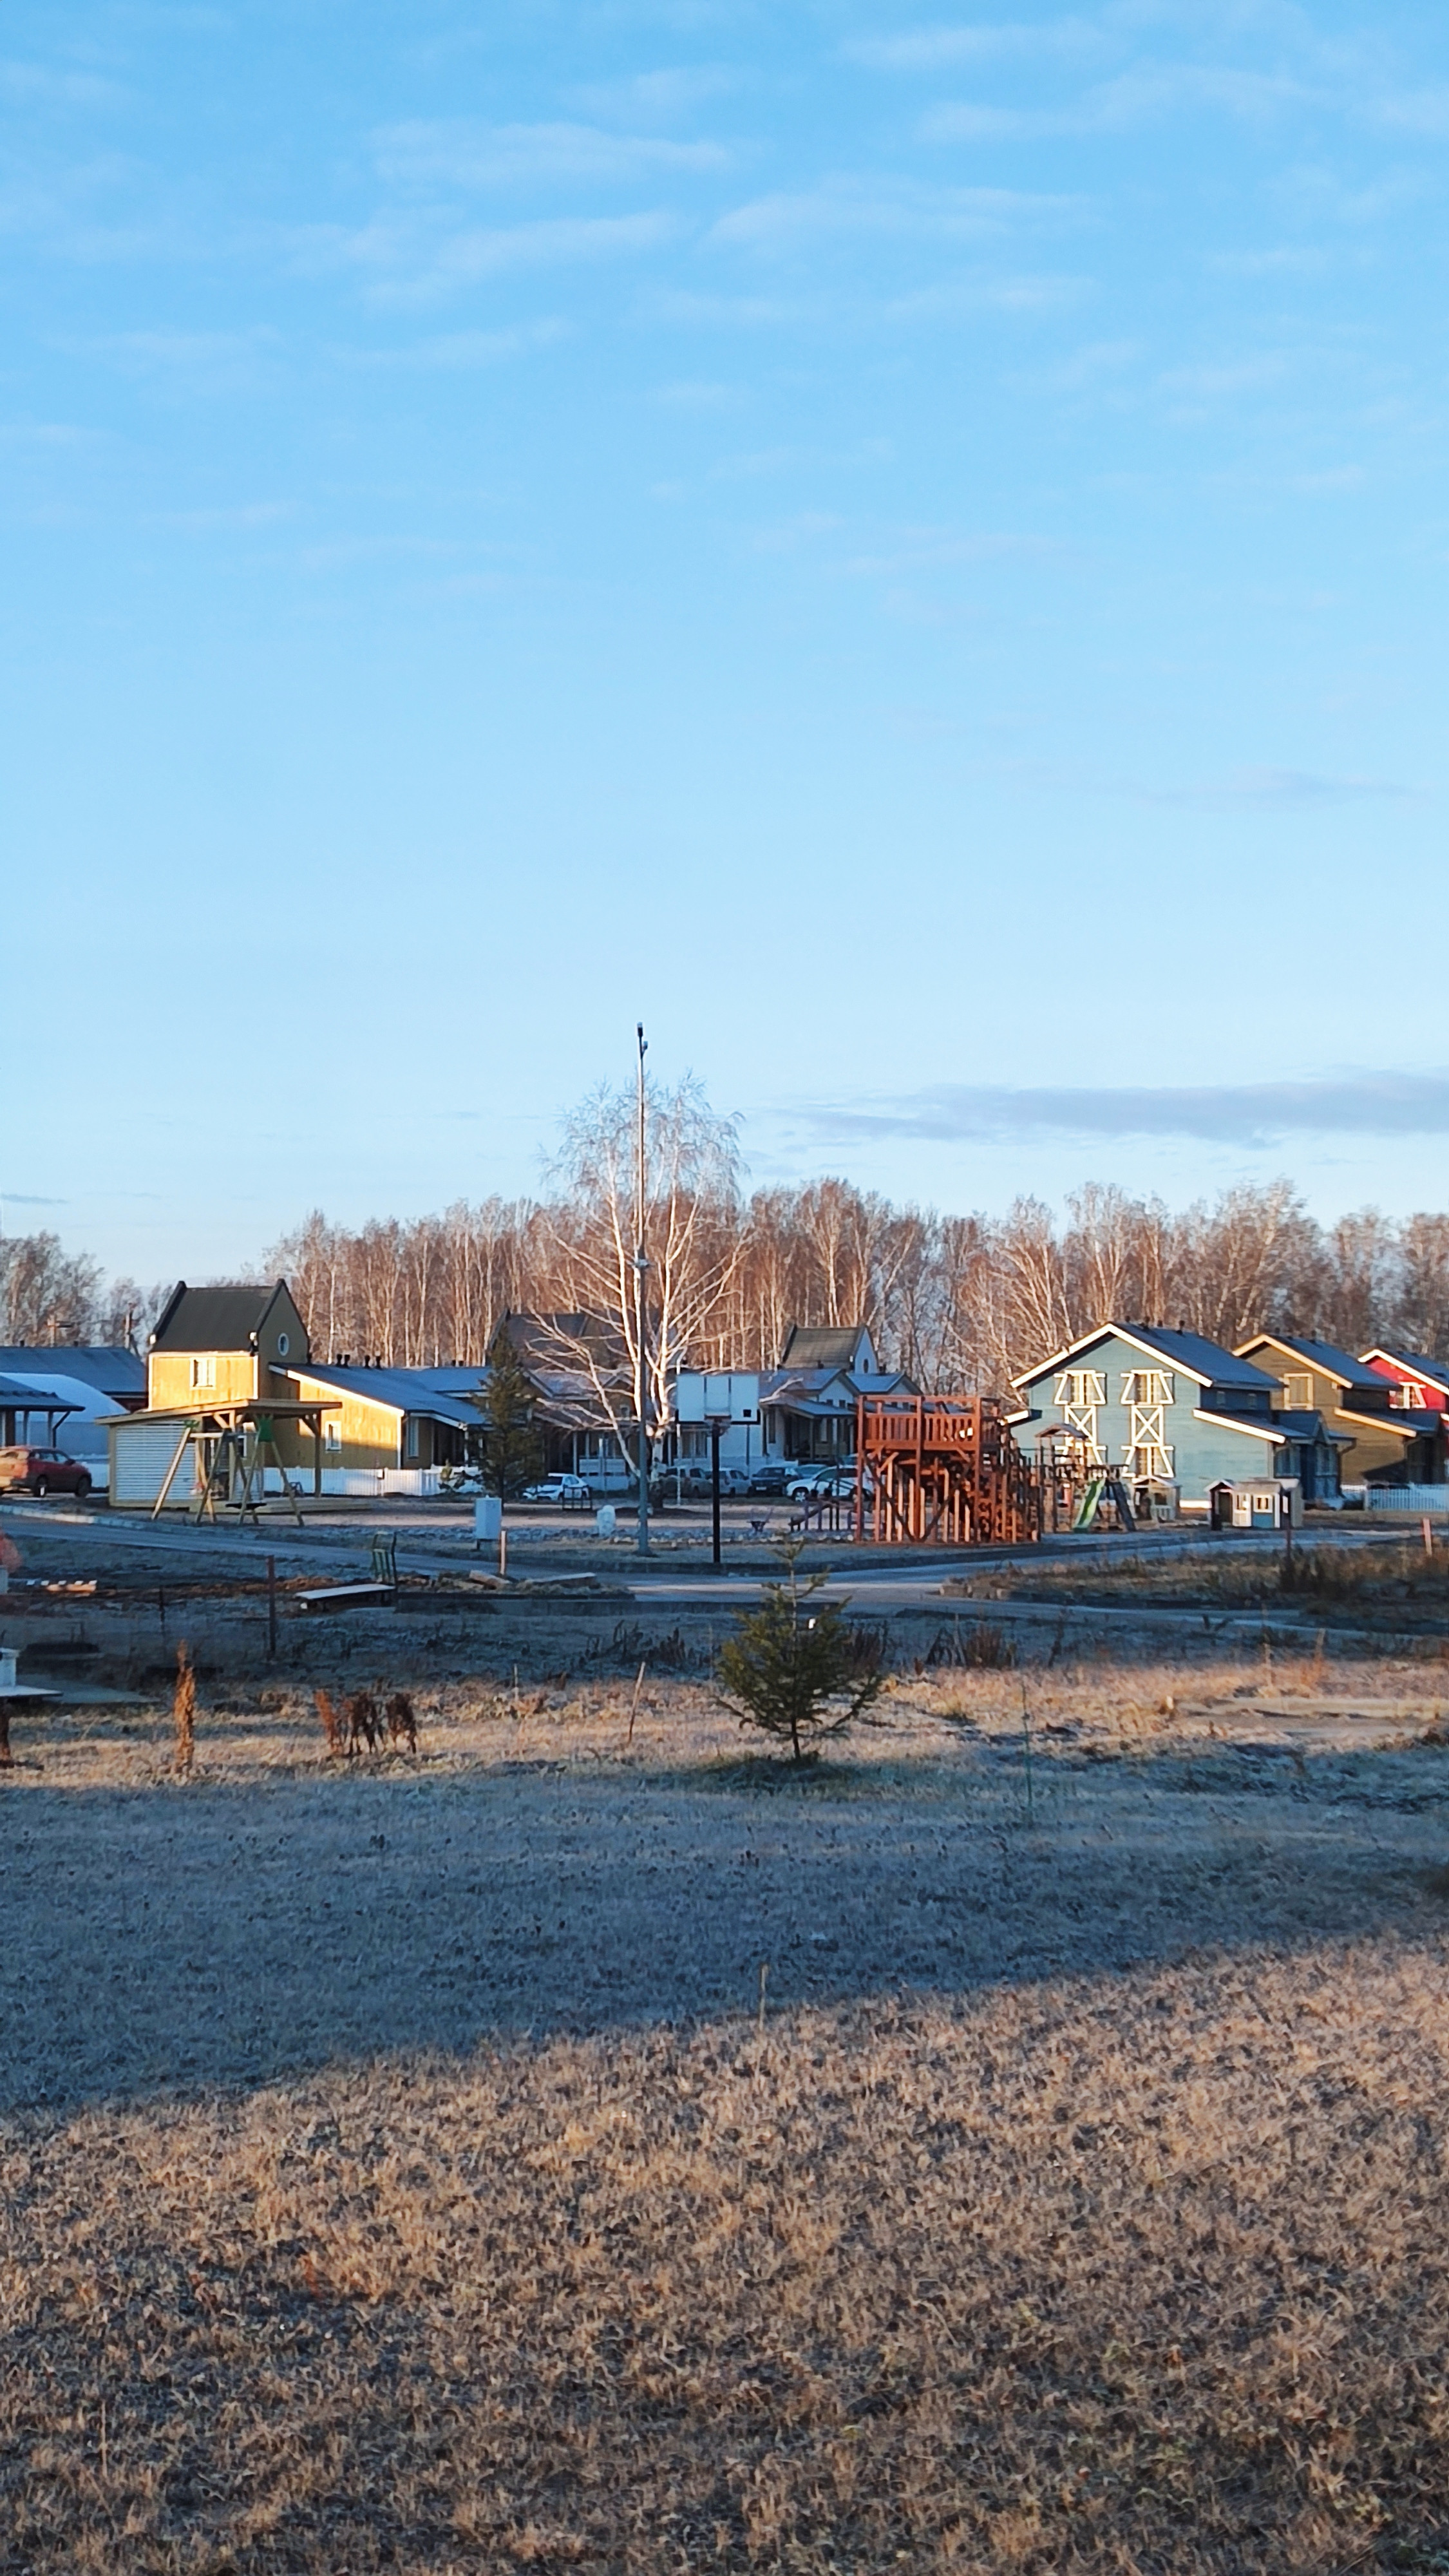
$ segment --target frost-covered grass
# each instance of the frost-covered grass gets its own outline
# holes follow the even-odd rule
[[[164,1702],[16,1729],[21,1766],[1,1787],[0,2569],[254,2576],[386,2569],[815,2570],[1328,2570],[1351,2562],[1426,2567],[1449,2516],[1445,1994],[1449,1773],[1428,1676],[1412,1669],[1252,1666],[931,1675],[897,1680],[874,1728],[799,1781],[760,1758],[698,1686],[646,1685],[628,1741],[631,1687],[437,1685],[421,1693],[422,1759],[329,1765],[301,1693],[202,1693],[194,1779],[174,1782]]]

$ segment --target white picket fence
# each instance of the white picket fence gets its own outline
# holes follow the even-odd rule
[[[1449,1484],[1437,1485],[1416,1484],[1398,1487],[1370,1485],[1365,1488],[1365,1509],[1372,1514],[1388,1514],[1423,1517],[1449,1517]]]

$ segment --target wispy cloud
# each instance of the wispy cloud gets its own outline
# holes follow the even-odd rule
[[[0,97],[28,104],[88,108],[121,106],[129,96],[123,85],[105,76],[10,58],[0,58]]]
[[[1432,137],[1449,136],[1449,87],[1427,85],[1421,88],[1385,95],[1375,102],[1371,110],[1373,121],[1392,130]]]
[[[58,343],[71,351],[98,357],[135,376],[190,392],[217,394],[245,390],[263,380],[280,347],[280,334],[268,325],[226,331],[196,331],[164,327],[133,330]]]
[[[925,25],[886,36],[867,36],[850,39],[842,49],[846,57],[871,69],[910,73],[930,73],[947,67],[1025,57],[1090,55],[1101,50],[1106,40],[1101,28],[1078,16],[1030,26],[1025,24]]]
[[[926,112],[919,128],[925,140],[939,142],[1032,139],[1059,135],[1121,132],[1185,110],[1213,109],[1240,120],[1260,122],[1294,108],[1322,102],[1318,91],[1287,75],[1185,64],[1136,69],[1095,85],[1074,100],[1050,107],[1007,107],[975,101],[944,101]]]
[[[973,242],[999,237],[1024,225],[1078,218],[1083,210],[1081,199],[987,187],[942,187],[905,180],[878,180],[840,174],[799,192],[776,192],[751,200],[717,219],[707,237],[714,243],[773,253],[801,248],[823,239],[867,236]]]
[[[289,245],[295,266],[306,273],[349,268],[364,277],[376,302],[417,305],[439,300],[479,280],[539,267],[595,262],[640,254],[671,239],[678,228],[675,217],[664,210],[617,216],[551,217],[511,225],[447,227],[412,219],[382,218],[350,231],[340,226],[312,226],[291,234]]]
[[[417,120],[382,129],[372,138],[379,173],[388,184],[415,191],[541,188],[629,183],[653,176],[722,171],[730,157],[722,145],[708,140],[677,141],[657,136],[618,134],[588,124],[564,122],[489,125],[469,119]]]
[[[1241,770],[1222,780],[1186,786],[1161,788],[1137,786],[1123,790],[1137,801],[1150,804],[1223,810],[1241,807],[1297,807],[1409,800],[1415,791],[1399,783],[1375,778],[1327,775],[1288,768],[1260,767]]]
[[[571,326],[563,317],[549,316],[519,325],[493,329],[468,329],[434,335],[407,345],[385,349],[346,349],[337,353],[345,365],[361,368],[455,372],[494,366],[558,343],[569,335]]]
[[[723,64],[665,67],[604,82],[580,85],[570,93],[571,101],[595,116],[653,125],[674,122],[693,114],[709,101],[739,89],[741,76]]]
[[[854,555],[842,567],[848,573],[869,577],[895,577],[928,570],[948,569],[1004,560],[1058,559],[1074,550],[1055,540],[1035,535],[1006,532],[961,532],[930,528],[903,531],[896,542],[884,550]]]
[[[940,1085],[900,1097],[809,1107],[804,1120],[823,1142],[847,1143],[892,1138],[944,1143],[999,1141],[1048,1134],[1085,1139],[1172,1138],[1248,1146],[1270,1146],[1293,1134],[1390,1136],[1449,1135],[1449,1073],[1412,1074],[1367,1071],[1307,1080],[1233,1085],[1022,1088]]]

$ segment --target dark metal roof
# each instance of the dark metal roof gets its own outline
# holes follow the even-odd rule
[[[249,1349],[282,1283],[221,1285],[193,1288],[180,1281],[149,1340],[149,1348],[161,1352],[206,1352],[239,1351]]]
[[[1258,1391],[1277,1386],[1277,1379],[1207,1338],[1195,1333],[1134,1324],[1114,1328],[1156,1349],[1188,1371],[1200,1375],[1215,1385],[1248,1388]]]
[[[1381,1374],[1367,1367],[1351,1354],[1321,1340],[1276,1334],[1270,1337],[1278,1347],[1291,1354],[1301,1356],[1309,1365],[1337,1378],[1349,1385],[1382,1391],[1388,1382]]]
[[[840,1328],[814,1328],[795,1325],[789,1330],[780,1359],[780,1367],[797,1371],[805,1369],[848,1369],[854,1366],[861,1341],[868,1337],[865,1325]]]
[[[0,1372],[7,1374],[53,1371],[57,1375],[89,1385],[118,1403],[146,1391],[146,1364],[134,1352],[117,1346],[21,1345],[0,1346]]]
[[[1289,1436],[1298,1441],[1321,1440],[1342,1448],[1353,1446],[1352,1435],[1328,1431],[1319,1412],[1285,1409],[1274,1413],[1273,1419]]]

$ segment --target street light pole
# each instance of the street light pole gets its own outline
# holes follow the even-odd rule
[[[732,1416],[713,1414],[707,1416],[711,1439],[712,1566],[714,1571],[720,1571],[722,1565],[721,1542],[721,1463],[720,1454],[722,1433],[729,1425]]]
[[[642,1557],[649,1554],[649,1487],[647,1427],[647,1317],[646,1276],[648,1261],[645,1240],[646,1210],[646,1112],[645,1057],[648,1049],[642,1022],[637,1025],[636,1246],[634,1260],[635,1310],[635,1412],[637,1427],[637,1549]]]

